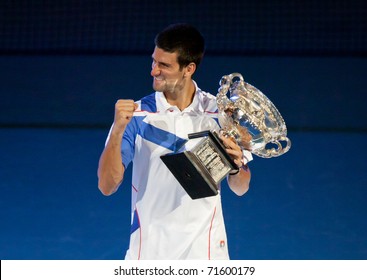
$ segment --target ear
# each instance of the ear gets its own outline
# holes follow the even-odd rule
[[[184,75],[186,77],[190,77],[195,73],[196,69],[196,64],[193,62],[189,63],[185,68],[185,72]]]

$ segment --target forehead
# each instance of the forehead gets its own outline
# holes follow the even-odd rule
[[[172,52],[174,53],[167,52],[162,49],[155,47],[152,57],[153,59],[159,62],[171,64],[178,63],[177,60],[178,55],[177,52]]]

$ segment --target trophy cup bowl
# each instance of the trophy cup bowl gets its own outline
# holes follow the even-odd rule
[[[220,87],[217,94],[218,118],[221,129],[221,133],[229,137],[233,137],[241,148],[249,150],[254,154],[260,157],[265,158],[277,157],[287,152],[291,146],[291,142],[287,136],[287,129],[284,120],[275,106],[262,92],[253,86],[245,82],[240,73],[234,73],[222,77],[220,81]],[[229,91],[229,98],[226,96]]]
[[[192,148],[180,150],[161,156],[161,159],[192,199],[204,198],[218,194],[219,184],[231,171],[239,169],[227,152],[219,135],[233,138],[243,151],[247,150],[256,155],[265,158],[280,156],[289,150],[291,144],[290,140],[286,137],[287,131],[284,121],[277,109],[269,99],[257,89],[244,81],[242,75],[238,73],[233,73],[222,77],[216,98],[218,110],[218,117],[220,128],[219,134],[215,131],[205,131],[189,134],[187,141],[195,141]],[[229,91],[230,97],[226,97]]]

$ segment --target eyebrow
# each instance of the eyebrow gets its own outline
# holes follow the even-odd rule
[[[162,62],[155,60],[155,59],[152,55],[152,60],[156,62],[161,65],[166,66],[166,67],[171,66],[171,64],[163,62]]]

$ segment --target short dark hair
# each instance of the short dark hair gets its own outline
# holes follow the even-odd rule
[[[205,48],[205,42],[203,37],[199,31],[194,27],[188,24],[184,23],[177,23],[169,26],[159,33],[157,35],[155,38],[155,45],[159,48],[171,53],[176,52],[178,53],[178,63],[181,69],[193,61],[198,67],[203,57]]]

